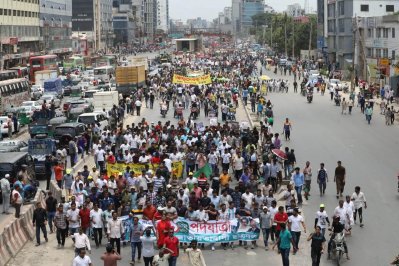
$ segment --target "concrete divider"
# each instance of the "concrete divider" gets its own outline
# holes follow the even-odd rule
[[[55,180],[52,180],[50,183],[50,191],[51,191],[53,196],[57,201],[58,202],[60,203],[61,201],[62,193],[62,189],[59,188]]]
[[[17,219],[5,228],[3,233],[4,237],[4,241],[7,248],[9,252],[12,257],[15,257],[29,239],[29,237],[25,232],[22,225],[22,219]]]
[[[5,236],[4,234],[0,234],[0,266],[6,265],[6,263],[10,260],[12,256],[9,251],[6,245],[6,241]]]
[[[33,240],[35,236],[35,230],[33,227],[33,213],[35,209],[35,205],[33,203],[27,210],[22,213],[21,214],[22,229],[23,229],[25,234],[27,235],[30,240]]]

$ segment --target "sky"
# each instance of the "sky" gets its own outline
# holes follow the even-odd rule
[[[211,21],[217,17],[219,12],[223,11],[224,7],[231,6],[232,0],[169,0],[169,4],[170,16],[173,19],[180,19],[184,21],[188,19],[200,17],[204,19]],[[303,8],[305,0],[266,0],[265,3],[272,7],[279,12],[286,10],[287,5],[297,3],[299,3]],[[316,0],[308,0],[310,9],[316,10]]]

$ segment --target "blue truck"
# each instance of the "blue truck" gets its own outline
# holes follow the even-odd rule
[[[28,140],[28,152],[32,157],[34,161],[34,165],[36,177],[45,177],[46,172],[45,169],[45,163],[46,155],[50,155],[54,152],[56,151],[56,144],[55,140],[44,135],[39,135],[34,138]]]
[[[54,94],[59,98],[61,98],[63,93],[62,80],[59,78],[50,78],[52,79],[45,80],[44,83],[44,94]]]

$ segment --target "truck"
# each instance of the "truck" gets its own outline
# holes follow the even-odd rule
[[[148,71],[148,58],[146,57],[135,57],[129,60],[129,65],[134,66],[143,66],[145,67],[145,71]]]
[[[54,94],[59,98],[61,98],[63,89],[62,88],[62,82],[60,78],[52,78],[45,81],[44,82],[44,94]]]
[[[119,100],[119,95],[117,91],[105,91],[103,92],[98,92],[94,94],[93,95],[93,100],[94,110],[97,111],[101,111],[105,110],[106,112],[111,110],[112,109],[114,105],[118,106]]]
[[[45,177],[46,172],[45,167],[45,160],[47,155],[49,155],[54,154],[52,153],[56,151],[56,143],[54,139],[53,138],[49,138],[45,135],[37,135],[34,139],[29,139],[28,144],[28,153],[32,156],[34,163],[34,169],[36,177]]]
[[[116,72],[116,88],[118,92],[124,96],[129,96],[133,93],[138,89],[146,86],[146,76],[145,65],[139,66],[121,66],[117,67]]]
[[[58,75],[57,70],[43,70],[41,71],[37,71],[34,73],[35,77],[35,85],[40,85],[42,89],[44,85],[44,81],[49,80],[47,79],[57,78]]]

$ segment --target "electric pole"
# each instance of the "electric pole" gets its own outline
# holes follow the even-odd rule
[[[311,59],[311,50],[312,34],[312,21],[311,17],[309,17],[310,19],[310,31],[309,36],[310,34],[309,38],[308,53],[309,62]]]
[[[294,55],[295,43],[295,24],[293,19],[292,22],[293,20],[292,35],[292,59],[294,59]]]

